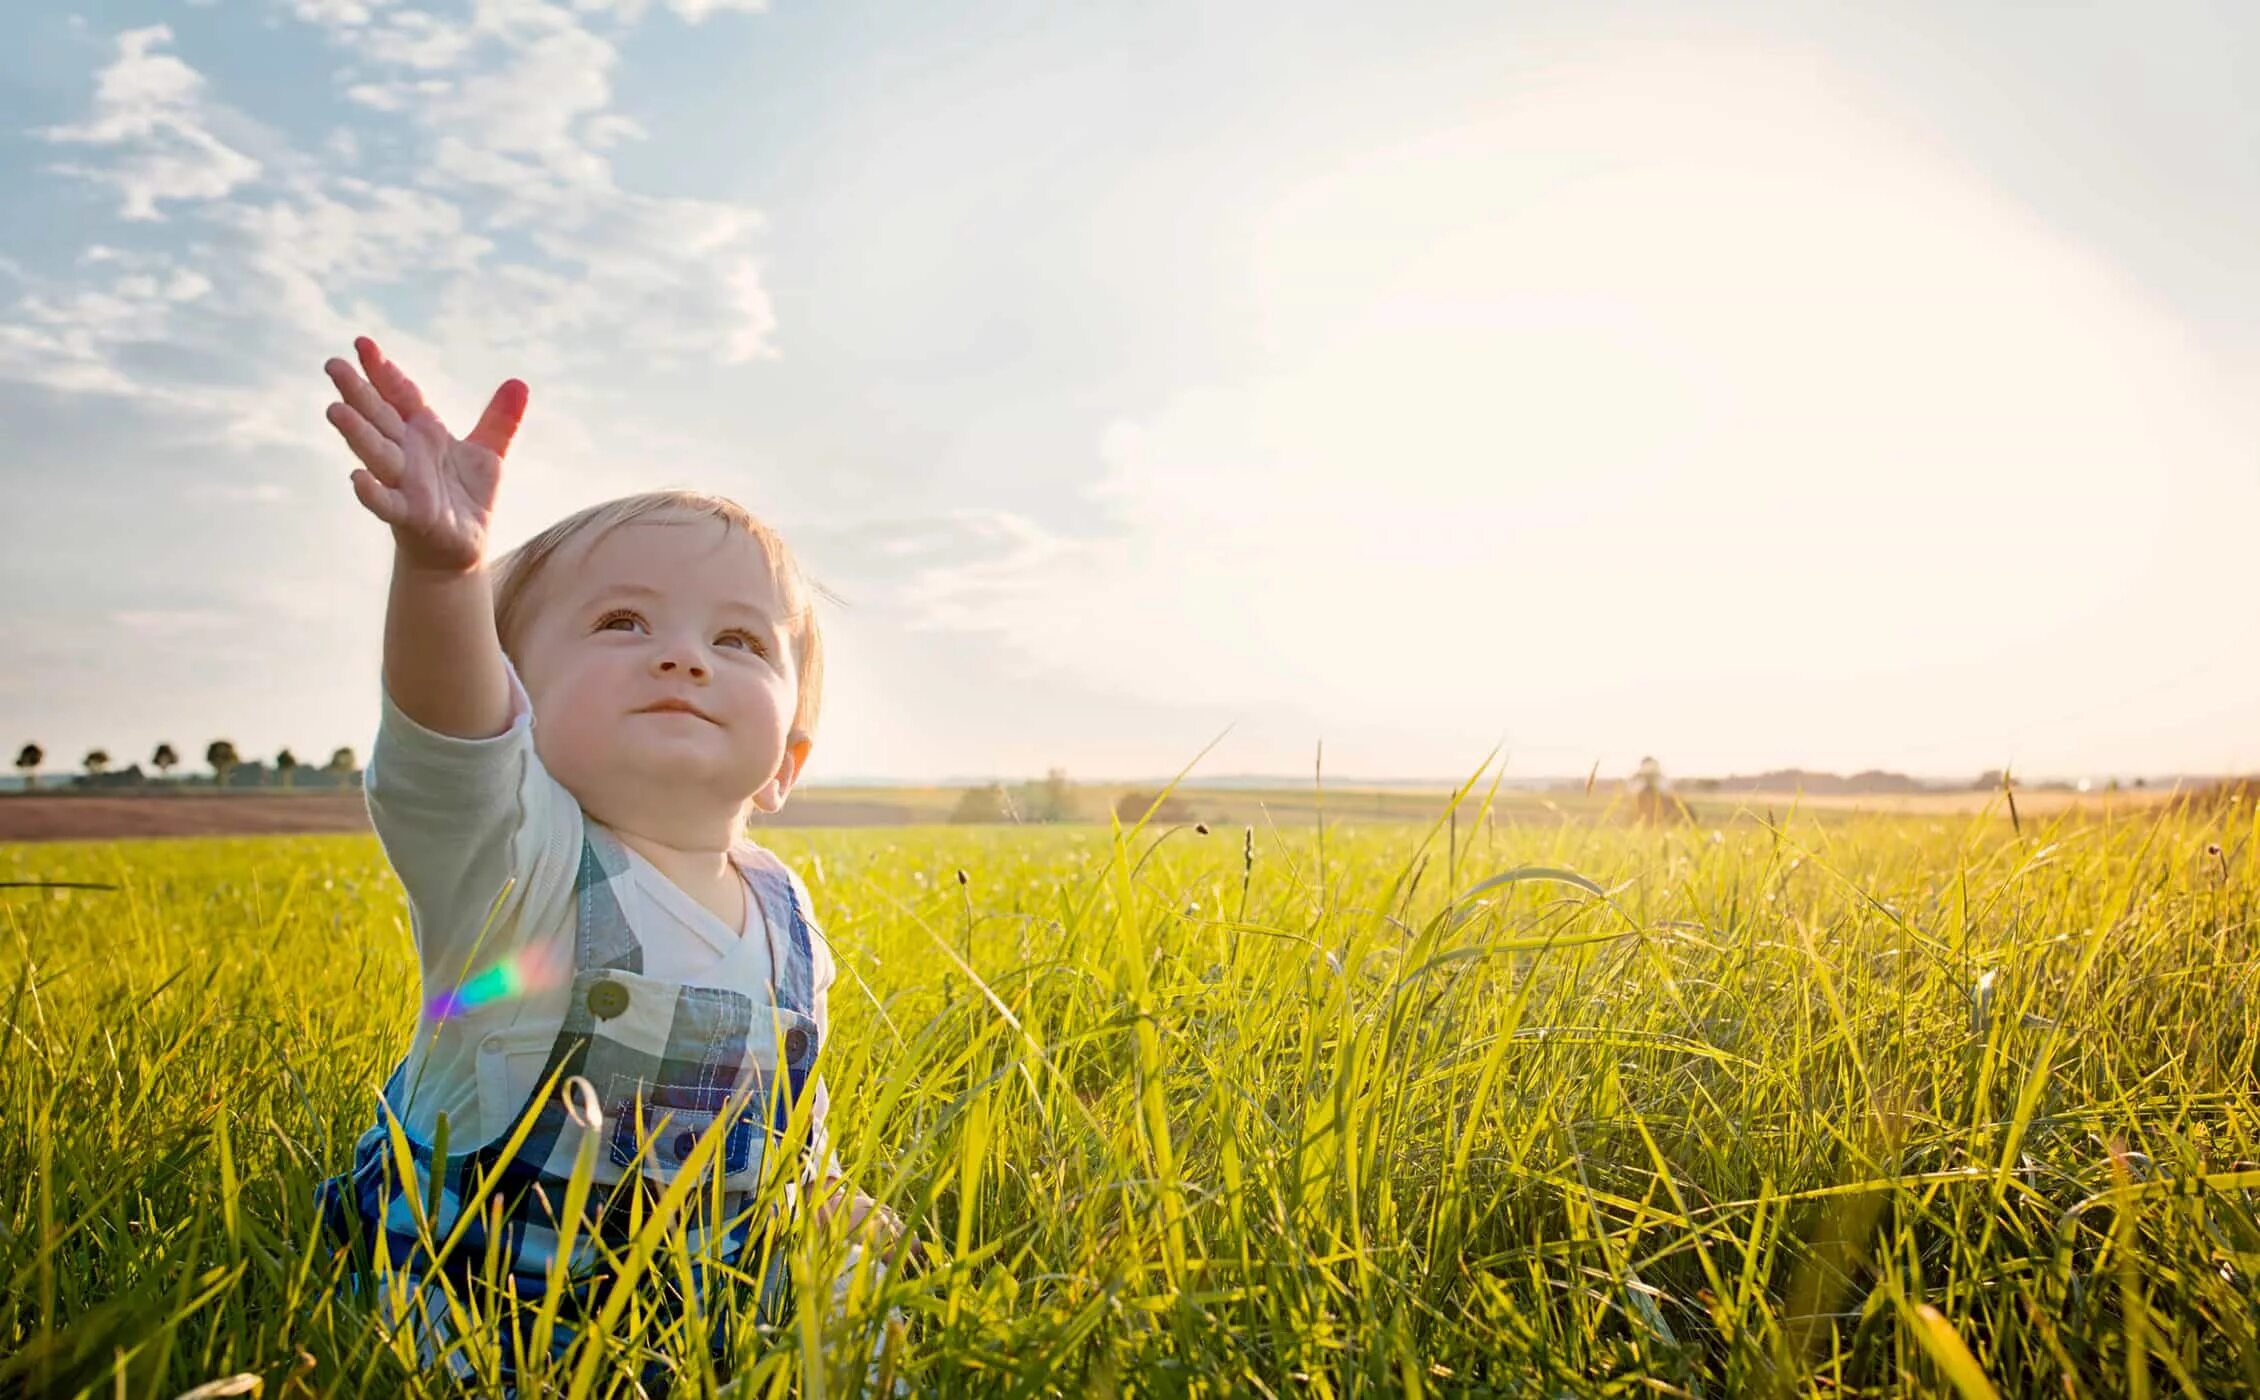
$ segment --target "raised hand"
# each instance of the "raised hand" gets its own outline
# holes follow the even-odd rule
[[[367,510],[391,526],[400,554],[415,567],[447,572],[466,572],[482,564],[504,456],[524,414],[529,392],[524,382],[511,378],[498,387],[473,431],[463,440],[451,436],[413,383],[368,337],[359,337],[354,343],[366,378],[340,357],[324,364],[344,401],[331,404],[326,415],[364,466],[351,473],[355,494]]]

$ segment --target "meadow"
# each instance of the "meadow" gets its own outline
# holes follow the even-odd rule
[[[760,835],[806,877],[841,964],[826,1055],[834,1143],[853,1178],[904,1214],[931,1259],[765,1334],[745,1323],[726,1378],[629,1296],[675,1267],[666,1219],[639,1237],[616,1308],[544,1389],[631,1395],[641,1346],[680,1365],[676,1394],[859,1394],[877,1340],[887,1381],[934,1395],[2260,1395],[2260,945],[2250,806],[2055,814],[1776,815],[1686,826],[1482,821],[1481,817],[1380,823],[1349,812],[1286,825],[782,830]],[[0,1391],[111,1396],[483,1393],[410,1364],[412,1345],[332,1287],[335,1261],[314,1243],[313,1182],[345,1165],[384,1076],[415,1030],[416,979],[403,898],[371,836],[312,836],[0,845],[0,881],[88,881],[115,889],[0,889],[8,1045],[0,1060]],[[806,1279],[840,1257],[837,1237],[806,1226],[792,1247]]]

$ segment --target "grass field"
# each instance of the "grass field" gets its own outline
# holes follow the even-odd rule
[[[1372,822],[1158,829],[909,827],[762,833],[807,879],[842,963],[827,1059],[836,1146],[860,1185],[891,1200],[935,1250],[934,1267],[764,1339],[741,1330],[736,1387],[748,1393],[854,1394],[885,1307],[909,1319],[889,1364],[922,1394],[2260,1395],[2260,946],[2251,809],[2214,810],[1779,818],[1653,830],[1597,823]],[[401,893],[366,835],[0,845],[0,879],[114,882],[116,890],[0,890],[9,1047],[0,1063],[0,1389],[160,1397],[231,1376],[273,1395],[454,1393],[359,1304],[335,1298],[308,1204],[313,1181],[341,1167],[414,1023],[415,973]],[[679,1394],[715,1387],[695,1355],[630,1306],[561,1372],[556,1389],[628,1395],[636,1345],[684,1358]],[[839,1253],[811,1229],[794,1246],[805,1270]],[[660,1218],[648,1270],[671,1268]]]

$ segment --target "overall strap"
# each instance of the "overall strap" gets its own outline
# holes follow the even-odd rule
[[[575,972],[603,967],[638,973],[643,971],[643,951],[632,931],[615,888],[626,878],[630,867],[630,855],[619,838],[591,818],[584,821],[583,853],[575,884],[576,923]]]
[[[775,1006],[800,1018],[814,1017],[813,961],[810,926],[795,876],[772,855],[765,852],[766,858],[743,863],[744,870],[767,926],[771,953],[770,986]],[[793,1100],[797,1100],[812,1080],[818,1046],[811,1044],[808,1049],[783,1061]],[[782,1132],[789,1118],[789,1103],[778,1101],[773,1126]],[[801,1027],[788,1032],[785,1050],[792,1056],[794,1038],[814,1036],[811,1028]]]
[[[777,1001],[781,1006],[807,1016],[813,1009],[813,958],[809,921],[799,882],[782,864],[760,867],[754,874],[767,893],[775,896],[768,902],[784,914],[783,945],[776,949],[778,956],[772,971]]]

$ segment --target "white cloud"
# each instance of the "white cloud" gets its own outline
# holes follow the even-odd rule
[[[663,369],[716,360],[732,364],[771,355],[775,317],[755,253],[762,222],[756,210],[727,202],[642,194],[619,187],[607,151],[648,133],[633,116],[613,110],[610,76],[618,49],[561,7],[536,0],[481,0],[463,24],[408,10],[389,12],[378,25],[334,35],[359,58],[394,71],[350,90],[355,102],[404,117],[428,139],[421,179],[435,193],[480,207],[486,227],[526,231],[542,258],[504,265],[492,276],[454,284],[432,331],[445,343],[544,355],[560,334],[602,335],[605,354],[626,350]],[[401,37],[412,32],[427,42],[412,47]]]
[[[583,138],[596,149],[607,149],[626,140],[644,139],[649,134],[642,125],[631,118],[617,113],[605,113],[589,118],[583,127]]]
[[[337,285],[387,285],[435,272],[460,272],[474,268],[493,247],[493,241],[467,229],[465,212],[453,203],[423,191],[383,186],[344,176],[328,182],[327,188],[306,186],[270,203],[233,205],[215,213],[216,220],[244,235],[252,264],[277,278],[333,279]],[[308,287],[310,295],[323,295],[319,285]]]
[[[444,70],[458,66],[470,51],[478,36],[471,26],[448,21],[421,10],[399,9],[388,11],[379,22],[357,38],[358,50],[374,61],[421,70]]]
[[[134,393],[134,384],[103,355],[91,349],[83,338],[67,337],[55,331],[21,323],[0,323],[0,376],[59,391],[128,394]]]
[[[370,6],[358,0],[292,0],[291,7],[293,14],[302,21],[341,26],[355,26],[367,24],[373,14]]]
[[[42,134],[51,142],[124,149],[107,167],[60,164],[54,169],[115,186],[122,196],[121,216],[129,220],[162,221],[159,202],[219,199],[260,174],[261,164],[213,135],[203,99],[203,78],[178,58],[156,50],[173,39],[170,27],[161,24],[118,34],[116,60],[99,74],[94,113],[86,123],[49,127]]]
[[[667,0],[669,9],[687,21],[696,24],[713,15],[729,11],[757,12],[767,10],[767,0]]]
[[[1067,540],[1015,511],[963,508],[944,513],[938,533],[891,540],[888,552],[899,555],[947,550],[955,559],[918,576],[906,590],[920,609],[919,626],[1012,632],[1022,621],[1018,610],[1043,607],[1039,591],[1051,585],[1059,573],[1091,568],[1103,558],[1115,566],[1121,565],[1120,540]]]
[[[10,312],[0,313],[0,379],[14,379],[61,391],[113,394],[178,404],[180,395],[126,372],[117,361],[122,347],[163,341],[177,334],[180,312],[212,291],[209,279],[196,270],[178,266],[170,255],[125,251],[97,244],[81,253],[79,265],[100,271],[107,280],[64,284],[23,273],[24,291]]]
[[[2186,623],[2142,622],[2206,577],[2178,537],[2259,507],[2235,385],[2110,266],[2061,239],[1847,97],[1830,75],[1776,55],[1696,57],[1677,49],[1584,64],[1470,124],[1348,163],[1273,208],[1248,254],[1268,357],[1246,380],[1192,388],[1099,434],[1105,533],[1074,539],[1007,516],[962,517],[952,553],[902,593],[934,625],[993,632],[1033,665],[1117,695],[1306,707],[1329,723],[1454,733],[1461,748],[1510,723],[1554,739],[1622,743],[1657,734],[1760,753],[1770,733],[1827,743],[1894,731],[1896,704],[1939,708],[1915,728],[1988,742],[2040,728],[2098,686],[2085,646],[2162,659]],[[1891,678],[1825,712],[1785,718],[1767,707],[1803,694],[1806,676]],[[1987,695],[1946,693],[1985,676],[2002,681]]]
[[[609,41],[574,23],[564,11],[545,6],[524,6],[480,26],[499,43],[500,61],[480,71],[477,81],[461,83],[450,92],[433,94],[417,106],[417,120],[430,130],[448,132],[489,152],[528,158],[571,184],[600,185],[609,181],[609,165],[580,140],[573,129],[585,118],[604,112],[611,100],[609,74],[618,54]]]
[[[29,276],[13,312],[0,306],[0,375],[53,389],[127,396],[177,414],[175,430],[246,448],[334,451],[317,366],[366,330],[404,358],[455,416],[474,415],[496,378],[513,373],[539,383],[543,400],[529,437],[580,453],[552,459],[560,472],[603,471],[620,441],[646,436],[620,386],[639,372],[694,370],[768,355],[775,320],[755,255],[762,220],[748,207],[621,189],[604,151],[644,129],[610,105],[614,45],[544,0],[478,0],[459,18],[379,4],[299,4],[293,10],[374,72],[348,98],[390,114],[410,153],[384,179],[363,159],[363,134],[337,127],[313,156],[276,139],[264,165],[223,146],[211,132],[251,126],[215,100],[204,77],[171,53],[165,25],[120,34],[86,122],[50,129],[50,139],[102,148],[109,163],[71,172],[119,187],[129,221],[169,200],[198,198],[197,217],[218,233],[173,260],[95,244],[80,261],[88,275],[52,282]],[[615,393],[631,416],[594,429],[566,421],[567,403],[610,404]],[[432,309],[404,325],[381,309],[407,290]],[[170,350],[165,372],[125,367],[141,346]],[[210,371],[179,367],[201,353]]]
[[[344,92],[349,100],[376,111],[390,113],[399,112],[408,105],[409,97],[406,84],[375,84],[364,83],[349,85]]]
[[[684,20],[695,25],[716,14],[729,11],[760,12],[767,10],[767,0],[665,0],[665,7]],[[629,24],[637,23],[651,7],[652,0],[574,0],[575,8],[585,13],[610,12]]]

